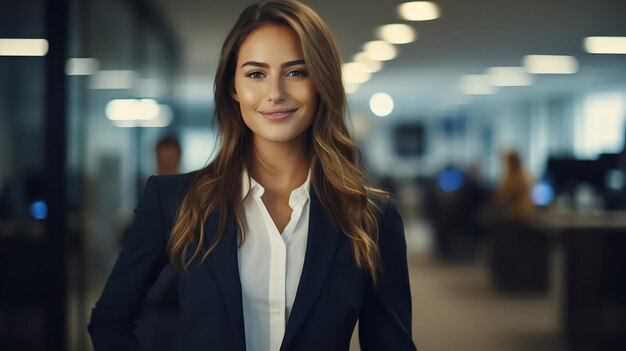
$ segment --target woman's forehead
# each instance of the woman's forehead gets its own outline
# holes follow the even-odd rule
[[[246,62],[251,61],[265,63],[271,65],[280,65],[286,62],[304,59],[300,40],[295,32],[290,28],[284,25],[266,24],[256,29],[249,34],[243,42],[239,50],[237,65],[239,67]]]

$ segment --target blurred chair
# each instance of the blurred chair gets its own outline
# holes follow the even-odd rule
[[[484,205],[488,192],[480,182],[475,170],[467,173],[453,167],[448,167],[438,174],[438,178],[425,186],[426,194],[424,210],[434,229],[434,235],[435,249],[438,257],[447,261],[456,262],[470,262],[476,258],[482,234],[478,221],[478,216]]]
[[[496,289],[503,292],[516,293],[546,293],[549,287],[550,257],[550,240],[548,234],[537,228],[532,226],[531,222],[506,216],[494,216],[484,225],[490,244],[490,252],[488,261],[490,276]]]

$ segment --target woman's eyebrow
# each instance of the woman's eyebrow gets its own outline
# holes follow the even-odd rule
[[[247,61],[241,65],[241,69],[242,68],[246,66],[251,66],[265,68],[269,68],[269,64],[261,62],[255,61]],[[286,62],[282,64],[281,65],[282,68],[306,63],[303,59],[298,59],[300,60],[295,60]]]

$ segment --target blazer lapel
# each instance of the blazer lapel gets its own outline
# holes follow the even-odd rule
[[[332,221],[326,214],[314,191],[311,191],[310,198],[309,226],[305,258],[302,272],[293,307],[287,324],[284,338],[280,350],[285,351],[310,312],[325,283],[327,275],[336,252],[339,234]]]
[[[216,247],[209,257],[208,262],[217,279],[229,316],[234,338],[233,342],[238,345],[238,350],[245,350],[245,333],[243,316],[242,297],[242,291],[238,267],[237,248],[237,230],[234,221],[230,220],[223,234],[221,241]],[[218,214],[211,214],[205,223],[205,239],[210,243],[216,233],[218,225]]]

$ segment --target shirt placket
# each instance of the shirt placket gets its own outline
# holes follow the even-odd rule
[[[286,280],[286,246],[281,236],[268,213],[266,208],[262,202],[261,198],[257,198],[258,205],[263,208],[267,232],[270,245],[269,290],[269,312],[270,350],[279,350],[284,336],[286,321],[285,316],[286,296],[285,292]]]

